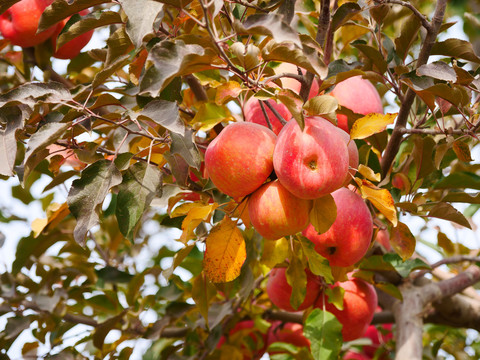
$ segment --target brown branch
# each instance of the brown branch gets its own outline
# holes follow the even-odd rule
[[[283,125],[285,125],[287,122],[279,113],[274,106],[272,106],[268,101],[264,101],[265,105],[268,107],[281,123]]]
[[[259,102],[261,109],[262,112],[267,124],[269,129],[272,130],[273,130],[272,125],[269,118],[265,108],[264,102],[265,101],[261,100]],[[266,101],[267,103],[269,102],[267,101]]]
[[[413,128],[409,129],[407,128],[401,128],[397,131],[403,135],[406,134],[414,134],[435,135],[467,135],[471,132],[465,129],[449,129],[443,130],[439,129],[435,129]]]
[[[384,177],[387,175],[393,161],[400,147],[403,137],[402,131],[406,128],[408,117],[416,94],[410,87],[406,93],[405,97],[399,112],[395,126],[382,158],[381,165]],[[417,61],[417,68],[427,63],[431,50],[438,34],[445,14],[447,0],[438,0],[436,6],[433,18],[429,28],[427,29],[427,33]]]
[[[397,4],[407,8],[411,10],[415,16],[419,19],[422,24],[423,27],[428,30],[431,30],[431,25],[426,17],[415,8],[411,3],[399,0],[377,0],[376,3],[381,4]]]
[[[318,28],[315,40],[319,43],[322,48],[324,47],[326,40],[327,34],[329,30],[330,26],[330,0],[321,0],[321,11],[319,17],[319,21]],[[305,81],[302,85],[299,94],[302,99],[306,102],[308,98],[313,81],[314,77],[314,74],[308,71],[307,71],[305,75]]]
[[[414,274],[413,278],[418,278],[421,276],[423,276],[427,273],[432,272],[432,270],[442,265],[458,263],[465,262],[480,262],[480,257],[469,256],[461,255],[457,255],[459,256],[455,256],[443,259],[431,265],[431,269],[425,270],[420,271]]]

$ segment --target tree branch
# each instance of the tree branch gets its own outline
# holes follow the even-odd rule
[[[383,173],[383,177],[387,175],[393,161],[398,151],[403,138],[403,128],[405,130],[410,110],[416,95],[410,87],[406,93],[405,97],[399,112],[395,126],[382,158],[381,165]],[[427,63],[430,53],[439,31],[444,17],[447,0],[438,0],[436,6],[434,15],[426,36],[417,61],[417,68]]]
[[[427,31],[431,29],[431,25],[426,17],[415,8],[411,3],[399,0],[377,0],[376,3],[381,4],[397,4],[405,7],[411,10],[414,14],[420,21],[422,25]]]

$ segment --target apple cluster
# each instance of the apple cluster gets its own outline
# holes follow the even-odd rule
[[[40,18],[45,9],[54,1],[52,0],[21,0],[13,5],[0,15],[0,32],[5,39],[9,40],[11,44],[20,46],[26,48],[38,45],[50,39],[51,45],[54,52],[53,56],[60,59],[71,59],[77,56],[81,50],[90,40],[93,34],[93,30],[82,34],[71,40],[59,48],[56,48],[56,42],[58,36],[70,18],[70,16],[57,24],[39,33],[37,31]],[[84,16],[90,12],[86,9],[79,12],[79,15]]]

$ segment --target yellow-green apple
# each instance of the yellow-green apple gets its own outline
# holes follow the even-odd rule
[[[318,277],[313,274],[307,269],[306,272],[307,279],[305,300],[304,300],[297,309],[294,309],[290,302],[290,300],[292,293],[292,287],[288,284],[286,276],[286,268],[274,268],[270,272],[266,288],[267,293],[269,298],[274,305],[283,310],[291,312],[304,310],[314,304],[321,291],[321,284]]]
[[[217,188],[224,193],[234,198],[242,197],[251,193],[261,186],[269,176],[273,169],[273,152],[276,140],[276,136],[272,131],[265,127],[257,124],[245,122],[239,122],[228,125],[220,133],[208,146],[205,155],[205,167],[209,177]]]
[[[389,233],[387,229],[380,229],[377,233],[375,239],[378,243],[382,245],[387,251],[391,251],[392,250],[390,242],[390,237]]]
[[[303,132],[294,118],[287,123],[278,136],[273,157],[275,173],[284,187],[297,197],[305,199],[315,199],[330,193],[343,186],[347,176],[349,164],[349,154],[346,141],[335,126],[323,117],[314,116],[305,118],[305,127]]]
[[[372,217],[368,208],[361,196],[346,188],[341,188],[332,193],[337,209],[337,216],[333,224],[325,233],[319,235],[311,223],[302,234],[315,244],[315,250],[320,254],[329,260],[330,265],[334,266],[347,267],[357,263],[364,256],[368,249],[373,235],[373,224]]]
[[[359,114],[366,115],[372,113],[383,113],[382,101],[376,89],[371,82],[359,76],[353,76],[337,84],[330,94],[336,98],[339,104]],[[339,127],[349,133],[348,120],[346,116],[342,114],[338,114],[337,117],[338,127]]]
[[[291,322],[283,323],[280,321],[274,321],[268,332],[267,343],[269,347],[272,343],[279,342],[289,343],[298,347],[310,347],[310,341],[304,336],[303,331],[303,325],[298,323],[289,323]],[[273,352],[269,351],[269,354],[274,354],[279,352]]]
[[[348,185],[356,174],[359,163],[359,156],[358,149],[354,141],[350,138],[349,134],[342,129],[341,128],[337,128],[340,133],[345,141],[346,142],[349,156],[349,171],[346,178],[345,183],[344,181],[344,186]]]
[[[53,26],[37,34],[37,30],[40,18],[46,7],[50,5],[54,0],[22,0],[13,5],[0,15],[0,32],[4,38],[9,40],[13,45],[17,45],[23,47],[31,47],[39,44],[51,37],[57,26]]]
[[[228,338],[224,336],[221,337],[217,345],[217,348],[221,348],[223,344],[227,342],[230,345],[235,347],[241,351],[244,360],[253,359],[260,359],[266,351],[267,345],[267,334],[262,333],[255,328],[254,320],[244,320],[238,322],[229,332]]]
[[[253,96],[252,95],[245,103],[243,108],[244,118],[246,122],[251,122],[259,124],[268,127],[268,124],[258,99]],[[272,127],[273,132],[278,135],[278,134],[284,126],[277,117],[270,109],[267,105],[264,105],[269,121]],[[283,118],[286,121],[290,120],[292,116],[286,106],[282,103],[277,103],[274,99],[269,99],[268,102]]]
[[[276,240],[288,235],[292,235],[302,231],[309,225],[309,214],[312,207],[312,201],[298,198],[292,194],[277,180],[266,183],[252,193],[248,201],[248,211],[251,223],[260,235],[267,239]]]
[[[315,304],[315,307],[331,312],[338,320],[342,325],[342,331],[343,341],[351,341],[363,337],[372,320],[378,304],[377,295],[373,286],[361,279],[356,278],[352,278],[344,282],[337,283],[333,286],[339,286],[344,289],[343,306],[343,310],[339,310],[332,304],[328,302],[328,295],[324,293],[320,294]]]
[[[379,360],[388,360],[388,351],[385,347],[386,343],[393,338],[392,327],[392,323],[380,325],[378,328],[374,325],[370,325],[365,333],[365,337],[367,337],[372,341],[372,345],[367,345],[363,347],[363,351],[368,357],[373,359],[374,357]]]
[[[91,38],[93,34],[93,30],[87,32],[80,35],[66,43],[58,49],[56,49],[56,41],[58,36],[70,18],[70,16],[59,23],[54,34],[51,39],[52,47],[54,52],[53,57],[61,59],[71,59],[77,56],[80,52],[83,47],[87,45]],[[88,14],[90,12],[86,9],[79,12],[79,15],[83,16]]]

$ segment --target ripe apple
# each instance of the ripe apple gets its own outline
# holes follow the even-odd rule
[[[316,116],[305,118],[305,127],[302,131],[294,118],[287,123],[278,136],[273,157],[274,169],[279,180],[286,189],[299,198],[308,199],[313,199],[321,197],[334,191],[343,185],[347,176],[349,163],[349,154],[346,142],[336,127],[327,120],[321,117]]]
[[[366,355],[351,351],[347,351],[344,356],[343,359],[346,360],[371,360],[371,358],[367,356]]]
[[[304,300],[297,309],[294,309],[290,303],[290,300],[292,292],[292,287],[288,284],[286,276],[286,268],[275,268],[271,270],[267,284],[266,289],[268,296],[272,303],[282,310],[292,312],[304,310],[314,304],[321,290],[321,285],[319,279],[307,269],[306,272],[307,278],[306,291],[306,295]]]
[[[259,234],[267,239],[276,240],[288,235],[292,235],[305,229],[309,223],[309,214],[312,207],[312,201],[298,198],[292,194],[277,180],[265,184],[253,192],[248,202],[248,211],[250,218],[252,224]]]
[[[242,122],[231,124],[224,128],[220,133],[208,146],[205,155],[205,167],[209,177],[218,189],[224,193],[234,198],[242,197],[251,193],[261,186],[272,172],[273,168],[273,151],[275,146],[276,136],[272,131],[265,127],[254,123]]]
[[[259,124],[268,127],[268,125],[261,107],[260,103],[258,99],[252,96],[245,102],[243,110],[244,116],[246,122],[251,122]],[[264,106],[269,120],[272,127],[273,132],[278,135],[283,127],[283,125],[274,113],[265,105]],[[285,105],[281,103],[277,103],[274,99],[269,99],[268,103],[274,107],[279,114],[287,121],[288,121],[293,117]]]
[[[389,233],[387,229],[381,229],[377,232],[375,240],[384,247],[387,251],[391,251],[392,250],[390,242],[390,237]]]
[[[20,2],[16,3],[6,10],[0,17],[0,32],[4,38],[9,40],[13,45],[17,45],[25,48],[34,46],[43,42],[52,36],[57,26],[53,26],[38,34],[37,35],[37,30],[40,18],[46,7],[50,5],[54,0],[21,0]]]
[[[344,186],[348,185],[356,174],[359,163],[359,156],[358,149],[354,141],[350,139],[350,135],[341,128],[337,128],[340,133],[345,141],[346,142],[349,156],[349,172],[344,183]]]
[[[372,320],[376,308],[378,304],[377,299],[377,295],[373,286],[361,279],[356,278],[352,278],[344,282],[337,283],[333,286],[339,286],[344,289],[343,310],[339,310],[332,304],[328,302],[328,296],[324,293],[319,295],[314,307],[322,309],[325,307],[325,311],[332,312],[342,325],[342,331],[343,341],[350,341],[362,337],[365,333]]]
[[[82,34],[73,39],[66,43],[57,50],[56,49],[56,41],[58,36],[70,18],[70,16],[59,23],[52,38],[51,37],[52,47],[54,52],[53,57],[61,59],[71,59],[75,57],[79,54],[81,50],[90,40],[93,34],[93,30]],[[81,11],[80,10],[79,15],[83,16],[88,14],[90,12],[86,9],[85,9]]]
[[[298,347],[310,347],[310,341],[304,336],[303,331],[303,325],[298,323],[289,323],[291,322],[283,323],[280,321],[275,321],[270,328],[268,333],[267,342],[268,346],[276,342],[282,342],[291,344]],[[269,351],[269,354],[273,355],[278,352],[273,352]]]
[[[253,359],[260,359],[266,351],[267,345],[267,334],[264,334],[255,329],[255,325],[253,320],[244,320],[239,322],[229,331],[229,340],[224,336],[221,337],[217,345],[217,349],[221,347],[228,340],[233,346],[237,346],[241,343],[240,350],[244,356],[244,360]],[[245,339],[247,335],[250,339]]]
[[[315,250],[320,254],[329,260],[331,266],[335,266],[348,267],[358,262],[364,256],[368,249],[372,238],[373,230],[373,221],[369,210],[363,199],[357,194],[346,188],[342,188],[332,193],[337,209],[337,216],[335,221],[327,232],[319,235],[311,223],[302,234],[315,244]]]
[[[356,113],[366,115],[372,113],[383,113],[382,101],[376,89],[371,82],[359,76],[353,76],[337,84],[330,94],[336,98],[339,104],[351,110]],[[342,114],[338,114],[337,117],[338,127],[349,133],[348,120],[346,116]]]
[[[387,342],[393,338],[392,328],[392,324],[384,324],[380,326],[381,330],[374,325],[370,325],[367,329],[365,336],[371,339],[373,345],[367,345],[363,347],[363,351],[369,358],[373,358],[377,355],[379,356],[375,357],[380,360],[388,360],[388,351],[384,346]]]
[[[292,78],[284,77],[281,80],[283,89],[288,89],[293,90],[295,93],[300,94],[301,84],[298,80]],[[283,62],[274,69],[276,74],[289,73],[298,74],[298,67],[292,63]],[[319,84],[317,79],[315,78],[312,83],[309,94],[309,99],[313,97],[318,95],[319,91]],[[301,68],[302,74],[306,73],[305,69]]]

